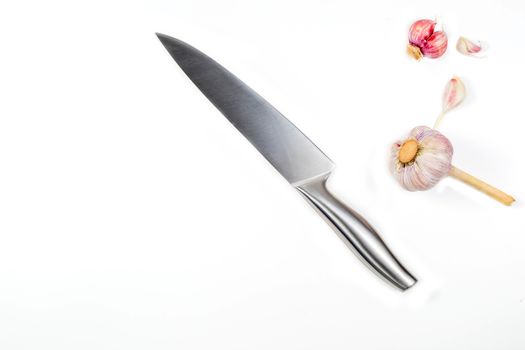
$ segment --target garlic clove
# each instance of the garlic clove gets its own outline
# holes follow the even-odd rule
[[[443,112],[447,112],[461,104],[465,98],[466,94],[466,90],[464,85],[460,78],[455,75],[447,84],[443,93],[443,99],[442,108]]]
[[[459,77],[455,76],[448,81],[443,93],[442,100],[442,110],[440,114],[436,120],[433,128],[436,129],[439,127],[445,114],[456,107],[463,102],[466,96],[466,91],[465,86]]]
[[[484,48],[481,42],[474,42],[464,37],[460,37],[457,42],[456,47],[457,51],[464,55],[468,56],[477,57],[483,57],[479,55],[484,51]]]
[[[433,33],[420,48],[422,52],[425,57],[433,58],[437,58],[443,55],[447,49],[448,43],[448,39],[445,33],[441,31]]]
[[[433,34],[436,23],[435,21],[426,19],[422,19],[417,21],[413,23],[409,30],[409,43],[417,46],[421,46],[427,38]]]

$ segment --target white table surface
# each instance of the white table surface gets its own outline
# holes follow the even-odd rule
[[[521,1],[234,1],[13,1],[0,4],[0,349],[419,349],[525,349],[525,168],[524,157],[525,3]],[[263,95],[325,151],[339,165],[330,184],[333,192],[367,216],[405,265],[418,277],[419,283],[407,293],[396,292],[365,268],[317,215],[190,83],[154,36],[156,30],[183,39],[214,57]],[[389,144],[418,124],[431,125],[440,110],[442,87],[455,73],[464,80],[469,93],[464,105],[447,115],[441,130],[454,142],[454,164],[514,195],[519,201],[510,209],[451,179],[445,179],[432,191],[411,194],[401,189],[386,170]],[[414,19],[436,17],[444,23],[451,47],[441,60],[412,62],[404,53],[408,27]],[[453,47],[459,35],[482,39],[491,45],[485,60],[460,56]]]

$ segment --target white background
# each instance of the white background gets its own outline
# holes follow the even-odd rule
[[[522,1],[362,1],[153,1],[1,1],[0,14],[0,349],[525,349],[525,174],[524,155],[525,6]],[[323,221],[277,173],[190,83],[153,34],[158,31],[183,39],[217,59],[274,104],[339,165],[330,184],[333,191],[368,218],[420,283],[404,294],[386,285],[360,263]],[[440,110],[443,86],[455,73],[465,81],[469,94],[464,104],[446,117],[441,129],[455,145],[454,164],[514,195],[519,201],[510,209],[452,179],[445,179],[433,190],[414,194],[403,191],[387,172],[389,145],[418,124],[431,125]],[[407,29],[413,20],[438,17],[450,37],[450,48],[441,60],[414,62],[405,55]],[[453,49],[459,35],[482,39],[491,45],[486,60],[463,57]]]

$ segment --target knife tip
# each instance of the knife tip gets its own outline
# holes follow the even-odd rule
[[[167,38],[168,36],[164,34],[157,32],[155,32],[155,36],[156,35],[158,39],[162,41],[162,40]]]
[[[181,47],[187,45],[182,41],[168,35],[157,32],[155,34],[161,42],[166,48],[170,48]]]

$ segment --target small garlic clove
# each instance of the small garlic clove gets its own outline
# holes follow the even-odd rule
[[[484,49],[483,45],[478,41],[477,43],[470,40],[464,37],[460,37],[457,42],[456,47],[457,51],[464,55],[468,56],[477,57],[483,57],[479,55],[485,50]]]
[[[463,83],[459,77],[455,76],[448,82],[443,93],[443,97],[442,106],[443,113],[447,112],[461,104],[465,98],[466,94],[466,90]]]
[[[455,76],[448,82],[443,93],[442,102],[442,110],[440,114],[436,120],[433,128],[436,129],[440,126],[445,114],[462,103],[466,95],[466,91],[465,87],[463,83],[459,77]]]
[[[394,144],[391,149],[391,170],[398,183],[404,188],[410,191],[418,191],[430,189],[444,177],[448,175],[452,166],[451,162],[453,154],[453,147],[449,140],[442,134],[438,131],[424,126],[420,126],[413,129],[406,140],[399,141]],[[417,143],[417,152],[413,152],[414,143]],[[411,160],[407,155],[413,154]]]

